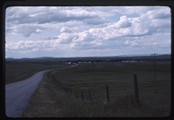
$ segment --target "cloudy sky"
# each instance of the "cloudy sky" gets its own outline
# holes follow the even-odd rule
[[[94,7],[48,7],[21,7],[8,7],[6,10],[6,19],[5,23],[6,35],[6,57],[20,58],[27,57],[31,58],[34,57],[70,57],[93,56],[108,56],[127,55],[150,54],[154,53],[165,54],[170,54],[171,50],[171,12],[169,7],[154,6],[142,7],[129,6],[121,7],[116,6]]]

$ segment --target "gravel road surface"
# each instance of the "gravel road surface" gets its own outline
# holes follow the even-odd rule
[[[48,71],[49,70],[44,70],[46,71],[42,71],[35,74],[31,77],[25,80],[9,84],[8,83],[5,87],[5,100],[6,116],[9,117],[21,117],[21,116],[27,107],[31,98],[31,97],[37,88],[39,84],[43,77],[44,73]]]
[[[9,117],[22,117],[23,112],[24,112],[29,104],[29,100],[30,101],[33,94],[37,88],[43,77],[44,73],[45,73],[52,70],[45,70],[40,72],[39,72],[35,74],[31,77],[25,80],[24,80],[17,82],[9,84],[8,83],[5,87],[5,106],[6,116]],[[59,70],[64,69],[65,69],[77,66],[79,64],[74,64],[76,65],[67,66],[69,67],[59,68],[60,69]],[[51,69],[54,70],[58,70],[58,69]]]

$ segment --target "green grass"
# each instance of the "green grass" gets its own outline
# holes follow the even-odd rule
[[[6,70],[5,82],[6,84],[15,82],[26,79],[30,77],[37,72],[48,69],[51,69],[61,67],[68,66],[65,64],[56,63],[58,64],[53,63],[55,64],[49,63],[41,63],[37,62],[39,63],[25,62],[8,62],[6,63],[5,72]]]
[[[153,63],[147,62],[142,62],[140,63],[102,63],[80,64],[76,67],[49,72],[44,78],[39,87],[32,100],[31,104],[28,108],[24,115],[26,117],[165,117],[170,115],[170,105],[171,93],[170,62],[157,62],[156,66],[156,78],[154,81],[153,72]],[[135,103],[134,94],[133,74],[137,74],[140,98],[141,105],[139,106]],[[109,85],[110,104],[107,103],[105,85]],[[90,102],[88,92],[90,88],[92,99],[92,103]],[[84,101],[82,101],[81,96],[81,91],[85,92],[84,93]]]

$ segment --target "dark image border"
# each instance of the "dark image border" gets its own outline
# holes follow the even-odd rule
[[[5,119],[7,119],[6,115],[5,114],[5,69],[6,71],[5,66],[5,9],[10,6],[167,6],[171,8],[171,19],[172,17],[171,26],[171,50],[171,95],[171,115],[167,117],[161,118],[152,118],[155,119],[173,119],[173,108],[174,108],[173,104],[174,82],[172,81],[173,77],[173,63],[174,59],[173,55],[174,47],[173,37],[174,33],[174,20],[173,16],[174,10],[174,0],[130,0],[12,0],[1,0],[0,6],[1,12],[1,20],[0,25],[1,23],[0,34],[1,32],[0,39],[1,51],[0,55],[1,61],[1,85],[1,113],[1,117]],[[123,119],[129,119],[127,118],[120,118]],[[139,118],[132,118],[133,119],[139,119]],[[140,118],[141,119],[145,119],[144,118]],[[146,118],[146,119],[150,119],[148,118]]]

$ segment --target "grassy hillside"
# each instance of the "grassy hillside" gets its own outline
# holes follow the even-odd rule
[[[5,71],[6,71],[5,82],[6,84],[22,80],[26,79],[30,77],[37,72],[41,71],[42,70],[57,68],[67,66],[66,64],[60,64],[56,63],[58,64],[53,63],[55,64],[49,63],[43,63],[37,62],[39,63],[25,62],[6,62]]]
[[[76,67],[65,69],[49,72],[44,78],[37,91],[33,97],[31,104],[28,108],[24,115],[26,117],[164,117],[170,114],[170,102],[171,95],[170,88],[171,84],[170,71],[170,62],[157,62],[156,67],[156,77],[154,81],[153,63],[147,62],[140,62],[138,63],[100,63],[80,64]],[[137,105],[135,100],[134,93],[134,86],[133,75],[137,73],[139,91],[140,99],[140,105]],[[106,93],[106,84],[109,88],[109,93],[110,103],[108,103]],[[89,95],[89,89],[91,94],[91,102]]]

